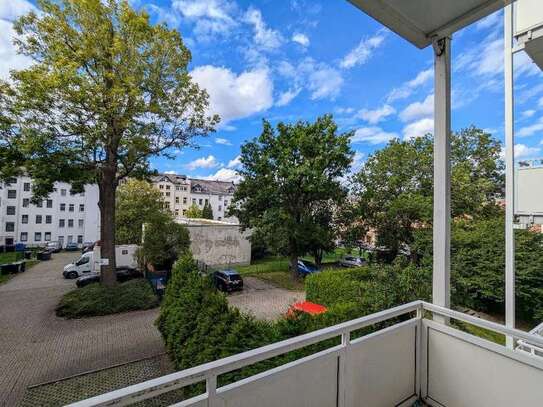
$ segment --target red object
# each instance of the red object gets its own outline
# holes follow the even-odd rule
[[[324,313],[328,310],[325,306],[307,301],[302,301],[304,302],[299,302],[294,304],[289,308],[288,315],[291,315],[294,311],[298,311],[306,313],[312,315],[316,315]]]

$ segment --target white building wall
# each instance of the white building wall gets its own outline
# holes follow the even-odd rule
[[[31,203],[32,193],[32,180],[26,176],[17,177],[16,182],[4,183],[0,192],[0,205],[1,221],[0,244],[24,243],[30,246],[43,245],[50,241],[61,241],[65,244],[71,241],[76,242],[94,241],[98,239],[99,232],[98,189],[96,185],[87,185],[84,193],[71,195],[70,190],[70,185],[65,183],[55,183],[55,190],[38,205]]]

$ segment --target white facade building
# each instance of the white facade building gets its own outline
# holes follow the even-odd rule
[[[84,193],[71,194],[70,184],[64,183],[55,183],[55,189],[48,197],[36,205],[31,202],[32,194],[32,181],[30,177],[20,176],[0,184],[0,245],[11,245],[17,243],[24,243],[29,246],[40,246],[52,241],[59,241],[64,245],[71,242],[80,243],[99,240],[99,226],[98,187],[94,185],[86,185]]]
[[[151,178],[151,180],[154,186],[161,192],[167,206],[177,217],[184,217],[189,207],[194,204],[202,209],[207,201],[211,205],[214,219],[238,223],[236,218],[227,216],[227,210],[232,201],[233,196],[235,189],[235,184],[231,182],[208,180],[195,179],[189,178],[184,175],[170,174],[160,174]]]

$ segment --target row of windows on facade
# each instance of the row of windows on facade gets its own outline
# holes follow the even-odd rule
[[[188,187],[186,186],[176,186],[176,190],[179,191],[187,191],[188,189]],[[172,188],[170,187],[172,186],[168,185],[159,184],[159,189],[164,189],[169,190]]]
[[[13,232],[15,229],[15,222],[6,222],[5,232]],[[21,220],[21,224],[28,224],[29,219],[29,215],[22,215]],[[52,224],[52,215],[45,215],[45,224]],[[36,215],[35,222],[37,224],[42,224],[43,219],[42,215]],[[59,228],[65,227],[66,223],[66,219],[59,219]],[[67,226],[68,224],[68,228],[74,227],[74,219],[68,219]],[[84,225],[84,219],[78,219],[78,227],[82,228]]]
[[[17,184],[17,178],[9,178],[5,183],[6,186],[10,186],[16,184]],[[23,190],[28,192],[31,191],[31,183],[27,182],[23,182]],[[60,189],[61,196],[65,196],[69,193],[72,194],[70,190],[64,189]],[[84,191],[79,194],[80,196],[84,196],[85,195]],[[54,193],[55,192],[59,191],[58,190],[57,188],[53,188]],[[15,192],[15,196],[16,195],[16,191],[14,190],[10,190]],[[8,198],[9,196],[9,189],[8,191]]]
[[[206,197],[206,199],[199,198],[201,199],[198,199],[198,204],[199,206],[203,206],[205,201],[207,205],[209,201]],[[183,203],[185,206],[188,202],[187,197],[183,197]],[[179,205],[180,201],[179,197],[175,197],[175,203]],[[196,198],[192,198],[192,204],[196,204],[197,203],[197,199]],[[228,204],[228,200],[224,200],[224,206],[226,207]],[[218,209],[220,211],[222,210],[222,206],[220,205],[219,204]],[[166,207],[169,207],[169,202],[165,202]],[[169,197],[170,196],[168,192],[167,193],[166,191],[165,196]]]
[[[45,208],[53,208],[53,201],[50,199],[48,199],[43,202],[39,200],[36,204],[37,208],[42,208],[45,202]],[[30,205],[30,198],[23,198],[22,203],[22,208],[28,208]],[[7,206],[7,210],[6,215],[15,215],[15,206]],[[68,212],[75,212],[75,204],[68,204]],[[60,211],[66,211],[66,203],[60,203],[59,207]],[[85,208],[85,204],[79,204],[79,211],[84,213]]]
[[[38,242],[42,241],[42,233],[40,232],[35,232],[34,235],[34,242]],[[23,242],[27,242],[28,240],[28,232],[21,232],[20,237],[20,241]],[[43,240],[47,242],[47,241],[51,241],[51,236],[52,236],[51,232],[44,232],[43,235]],[[77,238],[77,243],[83,243],[83,235],[78,235]],[[73,235],[68,235],[67,238],[67,242],[72,244],[73,240]],[[64,240],[64,236],[59,236],[58,239],[63,242]]]

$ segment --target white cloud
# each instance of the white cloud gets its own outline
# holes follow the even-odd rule
[[[531,109],[529,110],[523,111],[521,114],[522,118],[529,118],[533,116],[536,112],[535,110]]]
[[[323,63],[316,63],[312,58],[307,58],[299,65],[299,70],[305,75],[306,85],[311,94],[310,98],[313,100],[323,99],[328,98],[333,100],[339,94],[344,81],[339,71]]]
[[[250,6],[245,15],[245,20],[249,23],[253,25],[254,31],[254,40],[256,44],[265,49],[275,49],[281,46],[283,39],[281,35],[278,31],[268,28],[262,17],[261,11]]]
[[[241,156],[239,155],[233,159],[228,162],[227,168],[235,168],[240,166],[241,164]]]
[[[541,148],[537,147],[530,147],[524,144],[515,144],[514,151],[515,158],[532,158],[537,155],[541,152]]]
[[[358,172],[362,166],[364,162],[365,154],[362,152],[356,151],[353,158],[351,165],[351,172],[354,173]]]
[[[231,146],[232,144],[228,139],[222,138],[217,137],[216,139],[215,137],[215,143],[218,144],[224,145]]]
[[[336,113],[341,114],[348,114],[353,113],[355,109],[351,107],[337,107],[335,110]]]
[[[204,177],[202,178],[209,180],[216,180],[221,181],[238,183],[242,178],[235,170],[226,168],[221,168],[214,174]]]
[[[422,102],[416,102],[412,103],[405,108],[399,115],[400,119],[404,122],[412,121],[420,118],[432,116],[434,111],[434,95],[432,94],[426,97]]]
[[[301,89],[297,88],[298,89],[290,89],[280,94],[278,99],[276,103],[277,106],[284,106],[288,104],[300,93]]]
[[[6,0],[1,2],[0,3],[0,19],[12,21],[23,15],[28,13],[32,11],[36,12],[37,10],[30,2],[23,0]]]
[[[404,139],[407,140],[423,136],[429,133],[433,133],[434,127],[434,120],[430,118],[424,118],[409,124],[404,127],[403,131]]]
[[[367,143],[373,145],[381,144],[386,143],[392,139],[398,137],[397,133],[389,132],[385,131],[379,127],[374,126],[372,127],[363,127],[356,130],[354,135],[351,140],[352,143]]]
[[[195,160],[185,165],[189,170],[194,170],[200,168],[213,168],[218,166],[219,164],[216,159],[213,155],[209,155],[206,157],[202,157]]]
[[[340,63],[341,68],[349,69],[362,64],[366,63],[370,58],[375,50],[381,46],[385,39],[385,33],[383,30],[379,30],[374,36],[361,40],[360,43],[345,56]]]
[[[170,170],[163,172],[166,174],[174,174],[175,176],[176,172],[177,171]]]
[[[383,120],[387,117],[395,113],[397,111],[391,106],[386,104],[381,107],[377,109],[373,110],[363,109],[359,112],[358,116],[364,120],[371,124],[376,124]]]
[[[503,15],[501,11],[498,11],[478,21],[475,25],[476,29],[478,30],[492,28],[497,27],[501,27],[503,24]]]
[[[538,121],[531,125],[523,127],[516,132],[515,135],[519,137],[528,137],[534,135],[535,133],[543,131],[543,117],[538,120]]]
[[[172,4],[173,8],[181,13],[187,20],[195,22],[194,32],[197,38],[206,40],[210,36],[216,34],[227,34],[230,30],[238,24],[232,16],[233,11],[236,9],[236,4],[226,0],[174,0]]]
[[[388,94],[387,99],[388,102],[392,102],[396,100],[404,99],[408,97],[418,88],[424,85],[432,79],[434,75],[434,71],[433,68],[429,68],[418,73],[415,78],[402,84],[399,88],[395,88]]]
[[[3,35],[0,35],[0,79],[8,80],[10,70],[20,70],[26,68],[32,64],[32,59],[23,55],[17,54],[17,48],[12,44],[17,35],[13,28],[13,23],[4,20],[0,20],[0,31]]]
[[[307,47],[310,43],[310,41],[306,34],[298,33],[294,33],[291,38],[292,41],[297,43],[305,47]]]
[[[196,82],[209,93],[210,105],[210,112],[219,114],[221,118],[221,124],[225,124],[232,120],[246,117],[258,112],[262,112],[273,105],[273,84],[268,70],[260,68],[244,72],[238,75],[226,68],[207,65],[195,68],[190,74]]]
[[[538,107],[543,108],[543,97],[541,97],[538,102]]]

